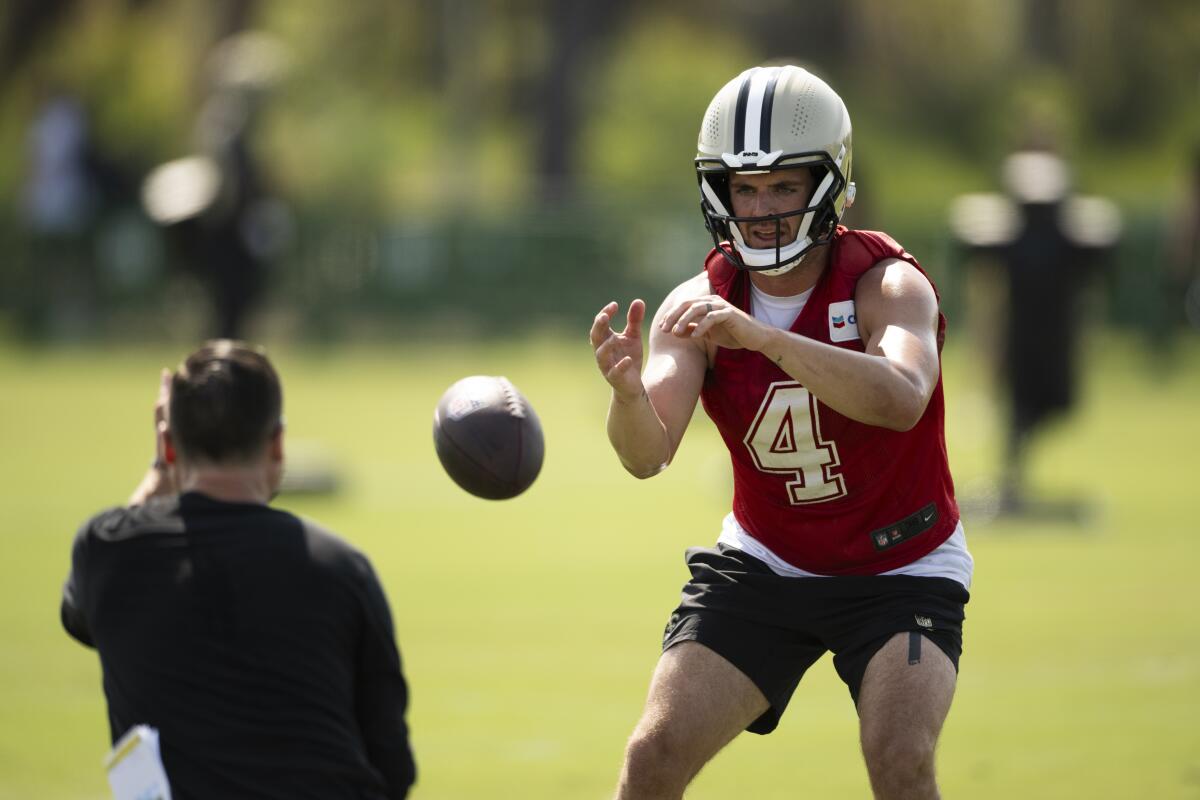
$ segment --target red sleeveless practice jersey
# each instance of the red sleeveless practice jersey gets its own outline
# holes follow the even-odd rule
[[[707,373],[700,398],[731,453],[734,477],[733,512],[740,525],[778,556],[803,570],[828,575],[876,574],[903,566],[931,552],[954,532],[959,518],[945,446],[943,389],[940,375],[924,414],[910,431],[900,432],[855,421],[825,405],[763,354],[746,350],[717,348],[714,365]],[[839,228],[831,246],[830,261],[790,331],[834,346],[864,352],[866,343],[858,335],[854,298],[858,277],[880,261],[897,257],[920,269],[915,259],[886,234]],[[704,263],[714,293],[750,313],[749,273],[733,268],[715,248]],[[939,354],[944,337],[945,320],[940,313],[937,335]]]

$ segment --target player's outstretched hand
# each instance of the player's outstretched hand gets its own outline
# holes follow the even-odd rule
[[[637,298],[630,303],[624,329],[617,333],[610,324],[620,308],[615,300],[604,306],[594,319],[589,336],[598,367],[619,399],[631,401],[640,397],[644,390],[641,375],[643,360],[643,346],[641,328],[645,315],[645,302]]]
[[[661,330],[681,338],[702,338],[720,347],[739,349],[761,350],[766,344],[768,328],[717,295],[706,295],[701,297],[684,300],[664,315],[659,325]]]

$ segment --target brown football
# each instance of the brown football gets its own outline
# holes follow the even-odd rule
[[[457,381],[441,396],[434,413],[433,434],[437,455],[446,472],[461,488],[478,497],[497,500],[515,497],[527,489],[539,474],[544,458],[544,438],[539,420],[529,403],[506,377],[472,376]]]

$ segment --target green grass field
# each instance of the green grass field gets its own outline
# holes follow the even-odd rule
[[[729,495],[726,455],[701,411],[672,468],[651,482],[626,476],[608,447],[603,422],[608,397],[581,330],[511,344],[272,351],[285,380],[289,437],[297,457],[323,450],[340,467],[345,487],[335,496],[284,496],[278,504],[324,522],[370,554],[388,590],[413,695],[410,717],[421,776],[414,798],[606,798],[614,782],[625,738],[639,714],[662,628],[684,579],[683,548],[714,541]],[[964,521],[977,565],[958,694],[942,739],[939,770],[945,796],[962,798],[1200,798],[1200,525],[1190,503],[1200,490],[1200,345],[1190,344],[1170,371],[1122,339],[1099,338],[1091,342],[1086,394],[1077,415],[1046,433],[1033,454],[1034,482],[1047,498],[1081,497],[1095,507],[1088,526],[1014,519]],[[0,799],[107,798],[101,763],[108,735],[97,658],[63,634],[56,615],[72,537],[79,522],[101,507],[125,501],[151,454],[150,415],[159,366],[175,364],[187,349],[23,350],[0,346],[0,632]],[[776,734],[741,737],[701,774],[689,798],[869,797],[850,699],[825,658],[809,673]],[[505,374],[531,399],[547,433],[543,475],[525,496],[501,504],[472,499],[453,486],[437,465],[430,437],[431,411],[446,385],[472,373]],[[970,501],[993,474],[1001,430],[985,371],[962,344],[947,353],[948,440],[961,496]]]

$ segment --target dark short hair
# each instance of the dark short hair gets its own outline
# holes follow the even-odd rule
[[[282,423],[282,390],[278,375],[263,351],[238,341],[223,339],[209,341],[187,357],[172,377],[169,412],[169,422],[174,445],[184,459],[205,461],[217,464],[252,460],[260,454]]]

